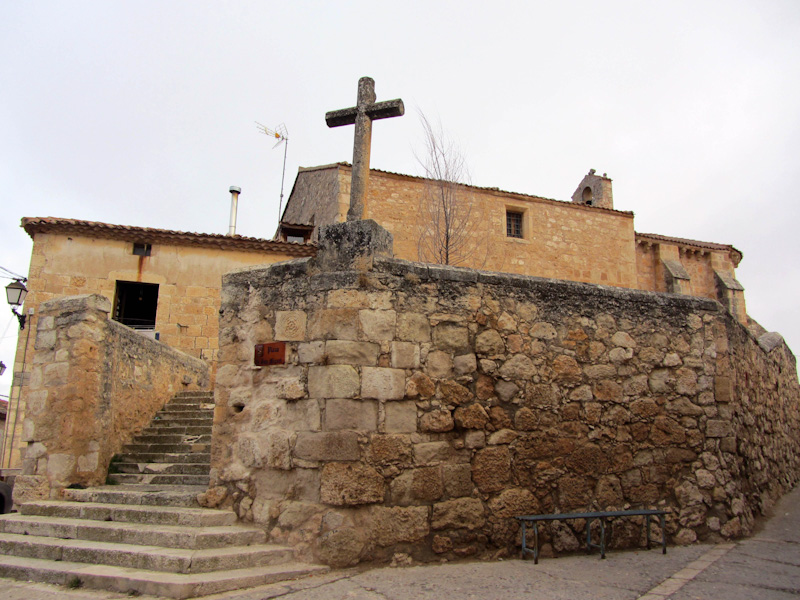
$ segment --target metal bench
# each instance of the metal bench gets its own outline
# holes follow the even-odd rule
[[[586,545],[587,554],[593,548],[598,548],[601,553],[601,559],[605,559],[605,534],[606,524],[605,519],[613,517],[645,516],[647,535],[647,549],[650,549],[651,542],[650,531],[650,518],[657,515],[660,521],[662,554],[666,554],[665,521],[666,510],[640,509],[638,510],[607,511],[555,514],[527,515],[513,517],[522,523],[522,556],[524,560],[526,552],[533,553],[535,564],[538,564],[539,549],[538,536],[538,522],[543,521],[578,519],[587,519],[586,530],[587,534]],[[594,519],[598,519],[600,523],[600,544],[592,544],[591,524]],[[534,538],[534,544],[533,549],[527,547],[526,536],[528,523],[533,526]]]

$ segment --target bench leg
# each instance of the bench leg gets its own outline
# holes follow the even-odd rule
[[[660,523],[662,535],[662,554],[666,554],[667,550],[666,549],[666,542],[665,519],[665,515],[660,515]]]
[[[605,559],[605,519],[600,517],[601,533],[601,539],[600,543],[601,555],[601,559]]]
[[[650,515],[645,515],[646,523],[646,549],[649,550],[651,545],[651,541],[650,532],[651,531],[650,524]]]
[[[538,522],[533,522],[534,530],[534,564],[538,564],[539,545],[538,534]]]
[[[525,520],[521,521],[522,528],[521,551],[521,560],[525,560],[525,554],[527,549],[526,542],[526,525]]]
[[[590,554],[592,545],[591,532],[591,526],[592,518],[588,518],[586,524],[587,533],[586,544],[586,554]]]

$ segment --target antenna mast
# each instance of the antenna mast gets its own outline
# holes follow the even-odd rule
[[[284,186],[286,163],[288,148],[288,131],[284,123],[282,123],[273,130],[257,122],[256,121],[257,128],[263,133],[278,140],[273,149],[285,142],[284,151],[284,156],[279,205],[278,223],[280,224],[282,213],[282,202],[284,194]]]

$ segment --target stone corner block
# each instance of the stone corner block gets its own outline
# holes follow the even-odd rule
[[[64,312],[74,313],[92,310],[107,313],[111,313],[111,302],[107,297],[100,294],[89,294],[85,295],[71,296],[53,299],[42,303],[39,310],[40,313]]]

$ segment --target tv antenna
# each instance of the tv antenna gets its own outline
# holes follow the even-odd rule
[[[282,123],[273,129],[271,129],[257,122],[256,121],[257,128],[263,133],[278,140],[273,147],[273,149],[285,142],[284,149],[285,149],[284,154],[283,166],[280,195],[278,220],[279,224],[282,216],[282,203],[284,192],[284,185],[286,162],[288,147],[288,131],[284,123]]]

